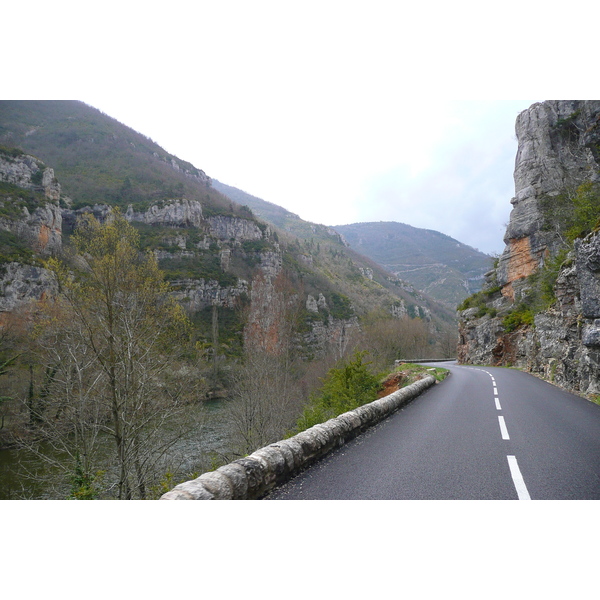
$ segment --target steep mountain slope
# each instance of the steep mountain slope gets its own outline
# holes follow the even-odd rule
[[[353,249],[367,256],[400,278],[412,284],[418,289],[450,307],[454,308],[467,296],[481,289],[484,275],[492,267],[492,258],[442,233],[395,222],[372,222],[335,226],[334,229],[343,235]]]
[[[338,234],[327,228],[302,223],[305,232],[280,229],[256,217],[250,209],[221,194],[203,171],[169,154],[152,141],[84,103],[65,101],[0,101],[0,153],[2,189],[0,230],[5,239],[1,260],[5,276],[1,290],[5,307],[43,294],[42,287],[26,288],[34,280],[22,274],[20,287],[7,283],[6,274],[20,265],[31,265],[41,253],[57,254],[68,241],[78,216],[88,211],[103,221],[116,206],[140,232],[142,246],[153,250],[172,285],[174,293],[194,318],[199,336],[209,346],[214,345],[214,315],[217,310],[219,352],[236,356],[252,339],[275,352],[291,323],[296,346],[307,356],[318,355],[329,344],[342,344],[349,333],[359,328],[359,318],[376,309],[395,316],[421,317],[429,323],[432,339],[454,326],[454,315],[349,249]],[[38,281],[44,280],[43,268],[39,267]]]
[[[73,101],[0,101],[0,145],[19,148],[39,158],[54,169],[57,179],[61,182],[63,202],[76,208],[92,203],[104,202],[125,208],[130,203],[148,206],[150,202],[171,197],[182,197],[203,202],[206,206],[225,207],[222,196],[210,188],[210,180],[202,170],[166,152],[156,143],[98,110],[81,102]]]
[[[442,233],[394,222],[362,223],[329,227],[306,222],[297,215],[279,206],[217,181],[213,179],[212,186],[236,202],[249,206],[256,215],[284,230],[304,239],[309,239],[317,233],[332,235],[338,232],[352,249],[426,295],[453,310],[467,296],[481,289],[485,273],[492,267],[492,258]]]
[[[232,186],[223,183],[215,179],[211,179],[212,187],[240,205],[246,205],[259,217],[285,231],[302,238],[310,237],[311,233],[314,232],[314,224],[304,221],[297,215],[280,206],[264,200]],[[316,227],[324,227],[319,225]]]
[[[456,304],[449,305],[440,301],[435,295],[424,291],[408,277],[401,277],[381,262],[358,247],[353,247],[336,228],[305,221],[295,214],[275,204],[262,199],[213,179],[212,186],[234,201],[248,207],[257,215],[283,232],[301,240],[309,247],[316,247],[334,242],[338,247],[337,252],[341,253],[358,266],[360,271],[393,293],[399,295],[409,308],[407,313],[413,316],[419,316],[419,311],[416,307],[417,303],[424,306],[428,312],[446,322],[452,321]],[[418,235],[415,235],[415,245],[419,246]],[[483,275],[478,272],[478,276],[482,279]],[[468,294],[463,293],[460,300]]]
[[[549,101],[535,104],[518,116],[516,122],[518,146],[515,168],[515,196],[511,201],[513,207],[504,239],[506,247],[495,267],[486,277],[486,284],[481,292],[465,300],[461,307],[459,357],[462,362],[517,366],[542,375],[571,390],[599,397],[600,389],[600,100],[582,101]]]

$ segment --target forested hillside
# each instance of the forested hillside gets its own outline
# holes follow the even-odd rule
[[[62,186],[63,201],[73,209],[92,203],[105,203],[125,208],[132,202],[136,209],[158,200],[173,197],[184,197],[190,200],[198,200],[216,208],[223,205],[223,198],[210,188],[210,180],[202,170],[166,152],[150,139],[94,108],[78,101],[0,101],[0,143],[5,146],[16,147],[39,158],[53,168]]]

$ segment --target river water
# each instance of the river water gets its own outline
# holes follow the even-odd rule
[[[230,434],[226,410],[227,400],[209,400],[201,404],[187,407],[185,416],[193,426],[190,432],[179,440],[171,449],[169,455],[170,464],[175,466],[176,471],[180,478],[183,474],[198,475],[226,462],[225,458],[230,452]],[[55,468],[32,452],[24,449],[0,449],[0,500],[11,499],[63,499],[69,496],[70,487],[59,469]],[[41,449],[50,458],[60,459],[60,453],[48,444],[42,444]],[[107,457],[113,450],[114,439],[105,436]]]

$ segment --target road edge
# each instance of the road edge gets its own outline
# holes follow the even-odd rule
[[[422,379],[388,395],[305,430],[288,439],[279,441],[259,449],[247,457],[236,460],[213,471],[202,474],[196,479],[181,483],[161,496],[160,500],[229,500],[260,499],[276,487],[281,485],[330,452],[386,418],[437,382],[435,377],[428,375]]]

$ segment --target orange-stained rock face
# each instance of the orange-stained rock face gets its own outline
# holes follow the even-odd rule
[[[541,257],[536,255],[532,251],[529,237],[515,238],[509,240],[509,245],[510,253],[507,268],[507,278],[508,282],[502,287],[502,294],[514,302],[514,291],[512,283],[517,280],[527,277],[535,272],[538,268]]]
[[[531,275],[536,271],[538,264],[537,258],[532,255],[529,236],[518,239],[511,239],[509,242],[511,252],[508,267],[508,278],[509,282]]]
[[[378,398],[384,397],[400,389],[402,385],[403,385],[407,378],[407,374],[403,372],[391,373],[382,383],[383,389],[378,393]]]
[[[50,236],[50,228],[46,225],[42,224],[39,231],[38,240],[39,249],[44,250],[48,243]]]

